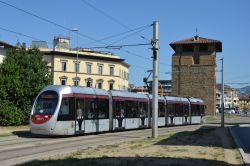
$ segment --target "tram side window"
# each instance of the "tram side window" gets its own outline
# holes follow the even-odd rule
[[[99,99],[98,102],[98,118],[101,119],[108,119],[109,117],[109,100],[107,99]]]
[[[75,118],[75,107],[74,109],[75,103],[74,98],[72,98],[66,97],[62,99],[60,108],[58,116],[58,121],[63,121],[74,120]]]
[[[146,102],[139,102],[139,111],[140,117],[147,117],[148,115],[148,103]]]
[[[76,98],[76,118],[78,119],[82,119],[84,116],[84,112],[85,114],[84,109],[84,99],[82,98]]]
[[[125,114],[125,105],[124,101],[114,101],[114,111],[115,109],[114,114],[114,118],[124,118]]]
[[[205,111],[206,107],[205,105],[201,105],[201,115],[204,116],[205,115]]]
[[[191,110],[192,114],[191,112],[192,116],[199,116],[200,114],[200,105],[194,104],[191,105]]]
[[[175,103],[175,116],[183,116],[183,104],[179,103]]]
[[[184,104],[184,115],[189,115],[189,105],[188,104]]]
[[[175,114],[175,107],[173,103],[168,103],[167,106],[168,116],[174,116]]]
[[[159,112],[158,117],[165,117],[165,103],[164,102],[160,102],[158,103],[159,107]]]
[[[138,106],[138,102],[136,101],[125,101],[126,109],[126,117],[129,118],[138,118],[139,116]]]
[[[85,118],[88,119],[97,119],[98,117],[98,112],[96,99],[85,99],[85,112],[86,110]]]

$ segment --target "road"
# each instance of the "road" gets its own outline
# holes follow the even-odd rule
[[[145,139],[151,136],[152,129],[146,129],[142,130],[136,130],[121,132],[105,133],[93,135],[87,135],[68,137],[55,137],[35,138],[27,131],[21,132],[17,132],[15,136],[1,137],[0,140],[0,165],[13,165],[25,162],[36,159],[39,159],[59,154],[63,154],[85,149],[92,147],[96,147],[100,145],[109,145],[118,143],[126,141]],[[195,125],[187,126],[183,126],[164,128],[159,128],[160,135],[167,134],[171,132],[190,131],[196,130],[202,127],[209,126],[219,126],[219,124],[214,123],[212,124]],[[249,122],[250,117],[245,117],[229,120],[225,122],[231,124],[229,125]]]
[[[250,166],[250,134],[250,124],[249,122],[246,124],[242,124],[232,127],[231,130],[233,136],[237,143],[242,156],[246,166]]]

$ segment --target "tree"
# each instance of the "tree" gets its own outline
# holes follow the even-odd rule
[[[22,123],[27,123],[31,109],[33,99],[34,99],[37,94],[42,88],[51,83],[51,79],[50,74],[47,68],[45,60],[43,61],[41,52],[37,49],[31,49],[27,50],[24,44],[20,48],[10,49],[7,52],[7,54],[3,64],[0,65],[0,103],[7,103],[2,101],[7,101],[13,105],[11,106],[18,108],[22,118]]]

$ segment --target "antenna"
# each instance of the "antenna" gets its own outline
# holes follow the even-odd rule
[[[196,27],[196,36],[198,36],[198,27]]]

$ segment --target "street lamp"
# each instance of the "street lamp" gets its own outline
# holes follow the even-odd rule
[[[79,66],[78,53],[78,35],[79,29],[77,28],[73,28],[72,31],[76,33],[76,49],[77,53],[76,60],[76,72],[75,70],[76,74],[76,80],[77,78],[77,74],[79,71]],[[80,83],[77,83],[77,87],[78,85]]]

